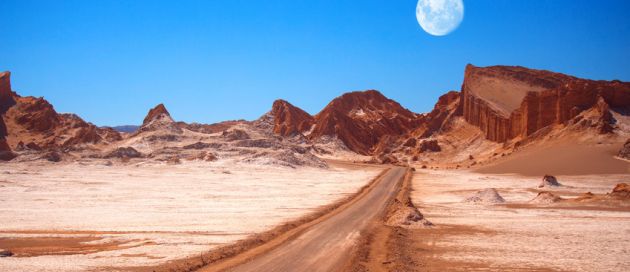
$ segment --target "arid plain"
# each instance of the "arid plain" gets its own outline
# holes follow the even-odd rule
[[[314,116],[283,100],[277,100],[259,119],[227,121],[215,124],[190,124],[173,120],[164,104],[150,110],[141,125],[121,128],[98,127],[73,114],[59,114],[44,98],[22,97],[12,89],[9,72],[0,74],[1,138],[0,193],[0,271],[255,271],[264,264],[271,270],[292,271],[291,264],[299,260],[303,271],[625,271],[630,264],[627,257],[630,250],[630,141],[630,83],[618,81],[593,81],[552,72],[515,66],[476,67],[466,66],[461,90],[446,92],[429,113],[414,113],[375,90],[351,92],[339,96]],[[334,249],[324,254],[323,247]]]

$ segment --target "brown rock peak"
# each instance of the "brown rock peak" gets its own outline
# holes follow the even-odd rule
[[[313,124],[314,119],[311,115],[299,108],[294,106],[285,100],[279,99],[274,102],[270,113],[273,117],[274,122],[273,133],[283,136],[292,136],[309,130]]]
[[[4,113],[11,106],[15,103],[14,98],[15,94],[12,92],[10,78],[11,73],[8,71],[0,72],[0,114]]]
[[[143,126],[147,125],[153,121],[155,120],[167,118],[166,120],[168,120],[172,121],[172,119],[169,112],[167,111],[166,107],[162,104],[158,104],[158,105],[151,109],[149,111],[147,115],[144,119],[143,122]]]
[[[315,139],[325,136],[335,137],[342,141],[349,149],[362,154],[371,154],[378,143],[384,136],[396,136],[404,134],[417,127],[421,122],[418,115],[404,108],[398,103],[386,97],[376,90],[349,92],[333,100],[319,113],[315,117],[315,126],[309,137]]]

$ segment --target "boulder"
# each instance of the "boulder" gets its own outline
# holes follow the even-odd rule
[[[441,147],[439,145],[437,140],[425,140],[421,142],[418,148],[419,152],[423,153],[424,152],[439,152],[441,151]]]
[[[555,176],[548,175],[544,175],[546,176],[543,176],[542,180],[539,186],[538,186],[539,188],[548,187],[557,187],[562,185],[558,182],[558,181]]]
[[[9,250],[0,249],[0,257],[10,257],[14,255],[13,252],[12,252]]]

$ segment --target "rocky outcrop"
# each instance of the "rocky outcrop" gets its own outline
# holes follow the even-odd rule
[[[164,104],[159,104],[153,108],[149,110],[148,114],[145,117],[143,121],[143,126],[147,125],[152,122],[158,120],[166,119],[170,119],[171,122],[173,120],[172,119]]]
[[[54,149],[60,147],[74,147],[78,145],[116,141],[121,139],[120,133],[109,129],[96,127],[95,125],[86,122],[76,115],[72,114],[58,114],[50,103],[43,98],[29,97],[22,97],[11,91],[10,80],[10,72],[0,73],[0,102],[2,119],[0,123],[0,150],[10,146],[16,147],[21,143],[27,142],[33,146],[37,146],[41,149]]]
[[[430,136],[437,132],[443,131],[447,126],[452,117],[459,115],[461,115],[460,100],[460,93],[456,91],[449,91],[449,92],[439,97],[438,101],[431,112],[423,116],[423,121],[422,126],[413,133],[415,137],[425,138]]]
[[[538,187],[540,188],[547,187],[556,187],[561,186],[556,177],[551,175],[544,175]]]
[[[419,153],[428,152],[439,152],[441,151],[441,147],[439,145],[437,140],[424,140],[419,144],[418,149]]]
[[[361,154],[372,154],[375,147],[384,136],[401,136],[418,127],[422,122],[418,115],[404,108],[396,102],[387,98],[377,91],[370,90],[359,92],[350,92],[334,99],[319,113],[315,116],[314,127],[308,137],[313,140],[326,136],[338,138],[351,150]]]
[[[613,197],[623,199],[630,199],[630,186],[626,183],[619,183],[613,188],[612,192],[608,194],[609,197]]]
[[[284,100],[276,100],[273,104],[271,112],[269,113],[273,118],[274,123],[273,132],[281,136],[293,136],[297,134],[302,133],[310,129],[313,124],[314,120],[312,116],[301,109],[296,107]]]
[[[172,118],[170,114],[166,108],[163,104],[159,104],[151,109],[149,111],[145,117],[142,125],[135,134],[151,131],[158,131],[166,133],[181,133],[182,131],[181,125],[178,125]]]
[[[0,114],[4,114],[9,108],[15,104],[15,100],[14,99],[15,95],[12,91],[11,87],[10,78],[11,73],[7,71],[5,72],[0,72]]]
[[[0,114],[4,115],[7,109],[14,104],[13,96],[11,91],[10,82],[10,72],[4,72],[0,74]],[[7,126],[4,122],[3,118],[0,118],[0,160],[8,161],[16,157],[12,151],[7,142],[6,138],[8,134]]]
[[[628,139],[618,153],[618,157],[625,159],[630,160],[630,139]]]
[[[465,76],[461,94],[462,98],[461,111],[466,121],[471,124],[480,128],[485,134],[487,139],[498,142],[504,142],[519,137],[526,137],[548,126],[559,124],[565,124],[583,111],[595,107],[603,108],[602,119],[610,119],[608,111],[599,101],[613,108],[630,108],[630,83],[617,81],[597,81],[581,79],[558,73],[548,71],[528,69],[523,67],[508,66],[476,67],[472,65],[468,65],[465,72]],[[599,131],[603,132],[611,131],[605,124]]]

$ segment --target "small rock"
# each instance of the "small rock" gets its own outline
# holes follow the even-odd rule
[[[10,257],[14,255],[13,252],[12,252],[8,250],[0,250],[0,257]]]
[[[557,180],[555,176],[547,175],[545,175],[542,179],[541,183],[538,187],[540,188],[545,187],[557,187],[562,185],[557,181]]]
[[[42,156],[42,159],[45,159],[51,162],[60,162],[62,159],[61,155],[57,152],[55,151],[51,151]]]

